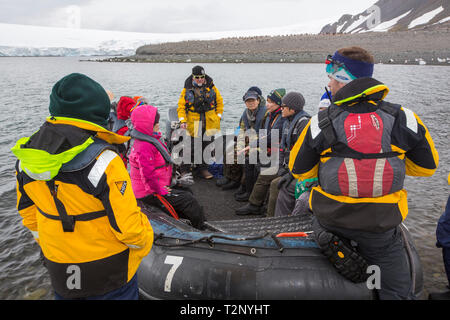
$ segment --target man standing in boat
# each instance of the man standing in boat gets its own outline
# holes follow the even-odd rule
[[[197,166],[197,171],[200,176],[206,179],[210,179],[214,176],[208,171],[207,166],[203,157],[203,151],[211,142],[214,135],[220,131],[220,123],[224,108],[223,99],[219,91],[215,86],[211,77],[206,74],[203,66],[196,66],[192,68],[192,73],[186,80],[178,102],[178,106],[177,111],[179,120],[181,124],[181,128],[187,130],[187,134],[185,137],[190,141],[184,141],[185,145],[183,152],[190,151],[190,157],[185,158],[190,159],[190,163],[182,163],[181,168],[182,174],[189,172],[192,164],[194,164],[195,159],[201,157],[201,163]],[[200,145],[202,150],[196,150],[195,145]],[[200,156],[194,157],[195,153],[201,153]],[[201,140],[195,143],[197,139]],[[187,145],[191,146],[188,149]]]
[[[315,236],[320,247],[338,269],[344,267],[353,254],[349,246],[334,248],[334,244],[345,243],[337,239],[351,239],[358,244],[358,251],[368,264],[380,267],[381,287],[378,291],[380,299],[415,299],[408,262],[404,251],[399,225],[408,215],[407,194],[403,187],[405,174],[413,176],[432,176],[437,169],[439,157],[427,128],[416,114],[406,107],[389,103],[384,100],[389,90],[387,86],[373,78],[374,58],[370,53],[358,46],[340,49],[326,60],[326,70],[330,81],[328,85],[333,98],[330,107],[311,118],[291,152],[289,167],[294,176],[301,179],[319,178],[319,185],[311,189],[310,205],[315,217]]]

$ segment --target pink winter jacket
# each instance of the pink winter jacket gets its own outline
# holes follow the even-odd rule
[[[170,186],[172,173],[172,169],[171,165],[167,165],[163,157],[154,145],[148,142],[135,139],[133,145],[129,158],[130,168],[130,175],[132,184],[132,188],[136,198],[141,198],[154,193],[161,195],[165,195],[168,193],[164,186]],[[135,109],[131,115],[131,119],[134,129],[153,137],[159,140],[163,146],[167,149],[164,143],[160,141],[161,133],[155,134],[153,130],[157,108],[149,105],[144,105]]]

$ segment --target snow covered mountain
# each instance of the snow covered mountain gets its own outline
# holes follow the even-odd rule
[[[214,40],[233,37],[248,37],[265,35],[270,36],[309,33],[318,33],[324,22],[318,21],[311,24],[300,24],[283,27],[262,29],[218,32],[188,33],[141,33],[82,29],[57,28],[27,25],[7,24],[0,23],[0,56],[62,56],[123,55],[133,55],[138,47],[147,44],[153,44],[191,40]]]
[[[361,13],[356,15],[343,15],[338,21],[323,27],[320,33],[324,34],[337,33],[359,33],[371,31],[375,32],[394,31],[400,31],[423,28],[444,23],[450,21],[450,0],[379,0],[372,7]]]

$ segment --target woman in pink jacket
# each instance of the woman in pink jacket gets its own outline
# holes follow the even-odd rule
[[[159,114],[157,108],[149,105],[144,105],[136,108],[131,115],[131,120],[134,128],[143,139],[147,137],[151,142],[135,138],[129,158],[130,166],[130,173],[133,191],[137,199],[152,205],[159,207],[176,218],[179,216],[190,220],[193,226],[199,229],[204,229],[203,224],[205,220],[203,209],[198,202],[193,196],[191,192],[181,189],[171,188],[172,174],[172,164],[165,160],[159,148],[168,152],[165,144],[160,140],[161,134],[159,131]]]

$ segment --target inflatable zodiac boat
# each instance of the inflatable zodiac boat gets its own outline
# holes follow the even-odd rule
[[[204,180],[196,180],[193,192],[202,205],[209,205],[207,212],[208,219],[205,230],[197,230],[181,219],[176,219],[156,208],[140,203],[141,209],[149,217],[155,236],[152,250],[143,260],[138,270],[139,287],[141,298],[148,299],[221,299],[243,300],[340,299],[377,299],[376,291],[365,282],[355,283],[341,276],[321,252],[313,238],[311,223],[312,215],[277,217],[261,217],[246,219],[228,220],[235,215],[232,209],[234,198],[228,202],[223,200],[227,195],[210,181]],[[408,258],[414,293],[420,295],[423,288],[422,267],[411,236],[406,227],[401,225],[405,254]],[[166,137],[171,137],[171,130],[176,129],[176,110],[170,109],[167,118],[175,121],[166,124]],[[214,219],[219,216],[226,219]]]

